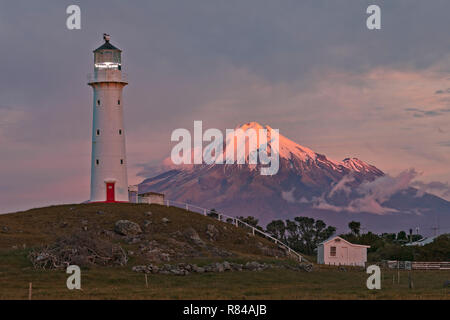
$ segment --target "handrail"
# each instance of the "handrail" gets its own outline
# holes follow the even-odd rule
[[[259,233],[265,237],[270,239],[274,241],[278,245],[285,248],[289,253],[289,254],[293,254],[297,257],[300,262],[305,262],[309,263],[310,262],[299,253],[294,250],[284,243],[265,232],[258,229],[235,217],[229,216],[222,213],[216,212],[218,216],[218,220],[222,222],[222,216],[227,218],[224,222],[230,223],[227,220],[229,219],[233,220],[236,227],[239,227],[239,224],[244,225],[252,230],[253,235],[255,235],[255,232]],[[182,202],[170,200],[164,200],[165,205],[168,207],[171,205],[180,208],[180,206],[186,210],[195,212],[201,214],[191,209],[199,209],[203,215],[207,216],[207,213],[211,211],[211,210],[198,206]]]

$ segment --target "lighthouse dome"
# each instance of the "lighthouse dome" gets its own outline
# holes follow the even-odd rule
[[[101,69],[110,68],[117,69],[121,70],[121,50],[117,48],[110,43],[110,36],[105,34],[104,37],[105,42],[101,46],[94,50],[94,58],[95,68]]]

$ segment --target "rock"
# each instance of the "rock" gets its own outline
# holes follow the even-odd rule
[[[171,269],[169,272],[174,275],[184,276],[189,274],[189,272],[185,270],[181,270],[177,268],[173,268],[175,269]]]
[[[242,264],[232,263],[231,266],[233,271],[238,271],[238,272],[242,271],[243,267],[243,265]]]
[[[228,271],[232,270],[232,268],[229,262],[225,261],[224,261],[222,265],[223,265],[224,271]]]
[[[10,231],[9,227],[5,226],[1,226],[3,227],[1,229],[2,233],[8,233]]]
[[[144,220],[143,226],[145,227],[143,228],[147,228],[153,223],[149,220]]]
[[[206,233],[208,236],[210,240],[216,240],[219,233],[218,229],[213,225],[208,223]]]
[[[225,270],[223,264],[219,263],[215,263],[213,267],[213,272],[224,272]]]
[[[143,214],[146,216],[151,217],[152,216],[152,212],[150,211],[148,211]]]
[[[171,221],[169,219],[164,217],[163,219],[162,217],[162,222],[164,223],[168,223]]]
[[[186,238],[191,241],[198,245],[204,245],[204,243],[203,241],[200,237],[195,229],[191,227],[190,227],[186,229],[183,233]]]
[[[132,269],[133,272],[139,272],[148,273],[150,272],[147,267],[148,266],[143,265],[139,265],[137,266],[133,266]]]
[[[159,272],[159,267],[155,265],[151,264],[147,266],[149,267],[148,268],[152,274],[155,274]]]
[[[207,265],[204,267],[205,271],[206,272],[213,272],[214,268],[213,265]]]
[[[88,227],[87,226],[83,226],[82,229],[84,231],[88,231]]]
[[[134,251],[128,250],[127,254],[129,255],[127,256],[134,256],[135,252],[134,254]]]
[[[142,231],[139,225],[138,224],[128,220],[120,220],[115,223],[114,230],[116,233],[127,236],[132,236],[137,235],[142,233]]]
[[[68,225],[69,224],[65,221],[63,221],[62,223],[61,221],[60,227],[63,228],[67,227]]]
[[[205,268],[197,266],[198,265],[194,264],[191,266],[192,272],[200,273],[204,273],[205,272]]]
[[[299,267],[300,269],[305,271],[308,272],[312,272],[313,270],[313,265],[309,263],[305,263],[303,262],[301,263],[300,263]]]
[[[257,262],[255,261],[251,261],[253,262],[247,262],[244,266],[243,268],[248,270],[253,271],[260,269],[261,265]]]

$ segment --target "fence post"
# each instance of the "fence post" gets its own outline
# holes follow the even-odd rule
[[[221,221],[221,214],[218,214],[218,220]]]
[[[238,227],[238,220],[239,219],[235,218],[235,226]]]
[[[207,212],[206,209],[203,209],[204,213],[203,211],[204,216],[207,216]]]
[[[186,202],[185,208],[186,206],[186,210],[188,210],[188,204]]]
[[[167,207],[169,207],[169,200],[167,200]]]
[[[252,228],[252,231],[254,237],[255,235],[255,228]]]

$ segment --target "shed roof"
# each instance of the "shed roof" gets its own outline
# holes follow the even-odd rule
[[[140,193],[139,196],[154,195],[164,196],[164,194],[155,192],[143,192],[145,193]]]
[[[370,248],[370,246],[357,244],[350,243],[350,242],[338,236],[333,235],[327,239],[321,242],[319,245],[324,245],[324,244],[336,239],[341,239],[339,240],[343,241],[352,246],[361,247]]]

